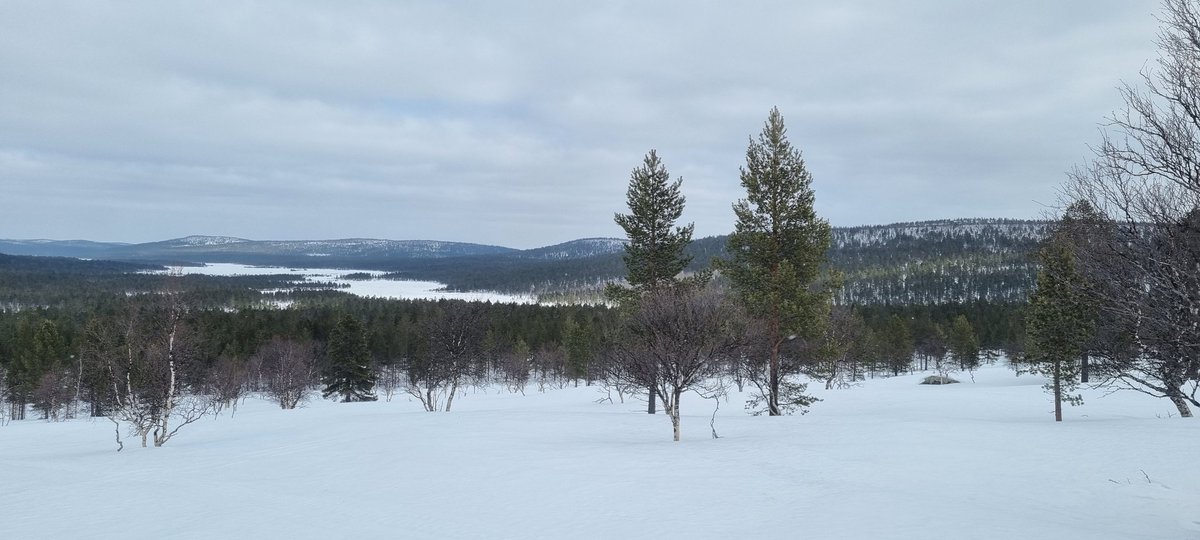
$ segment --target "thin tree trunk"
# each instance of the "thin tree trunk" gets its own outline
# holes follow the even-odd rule
[[[780,361],[779,357],[780,339],[774,339],[772,345],[769,362],[769,383],[768,412],[769,416],[780,416],[782,413],[779,405],[780,383]]]
[[[1061,373],[1061,363],[1056,363],[1054,368],[1053,377],[1053,389],[1055,405],[1055,422],[1062,422],[1062,396]]]
[[[672,395],[672,403],[667,406],[667,411],[670,415],[673,428],[673,437],[675,442],[679,442],[681,438],[680,399],[681,396],[679,391],[674,391]]]
[[[648,389],[648,399],[647,414],[656,414],[656,404],[655,385],[657,384],[657,380],[653,380],[650,387]]]
[[[1089,383],[1089,356],[1086,352],[1081,354],[1081,361],[1080,382],[1085,383]]]
[[[459,382],[457,377],[455,377],[452,383],[451,389],[446,402],[445,412],[450,412],[453,400],[455,395],[457,391]]]

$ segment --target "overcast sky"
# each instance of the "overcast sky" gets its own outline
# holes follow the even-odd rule
[[[142,242],[202,233],[261,239],[326,239],[356,237],[465,241],[527,248],[591,236],[623,236],[611,216],[624,210],[629,174],[650,148],[657,149],[672,176],[682,176],[687,203],[683,220],[695,223],[697,237],[728,233],[734,224],[730,204],[744,195],[737,176],[749,137],[759,132],[770,108],[777,105],[814,178],[818,213],[838,226],[963,217],[1041,218],[1070,166],[1083,162],[1105,116],[1121,106],[1116,86],[1131,80],[1155,57],[1157,0],[920,0],[536,2],[349,1],[157,2],[6,0],[0,3],[0,238],[50,238]]]

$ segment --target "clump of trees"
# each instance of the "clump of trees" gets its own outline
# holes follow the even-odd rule
[[[622,325],[617,342],[615,355],[624,376],[640,386],[649,387],[653,396],[660,400],[672,426],[674,441],[681,439],[680,401],[684,393],[697,389],[703,394],[717,393],[721,390],[707,384],[720,384],[719,378],[722,362],[738,355],[744,333],[739,326],[741,318],[729,300],[712,288],[693,285],[682,285],[651,290],[641,297]]]
[[[786,342],[795,338],[814,338],[831,302],[836,279],[821,279],[822,264],[831,241],[831,229],[828,222],[818,217],[813,207],[815,196],[811,186],[812,178],[799,151],[788,142],[782,114],[773,107],[758,138],[750,142],[746,152],[746,164],[741,170],[741,182],[748,196],[734,204],[735,230],[728,240],[730,258],[717,266],[730,284],[747,312],[758,323],[759,331],[754,333],[761,346],[750,358],[753,367],[747,371],[749,378],[761,392],[767,414],[774,416],[797,410],[802,411],[814,400],[805,394],[806,385],[787,379],[781,352]]]
[[[1072,171],[1065,193],[1071,215],[1064,223],[1065,252],[1080,276],[1068,280],[1078,284],[1072,294],[1079,294],[1096,310],[1094,335],[1083,344],[1084,353],[1093,360],[1103,382],[1171,400],[1182,417],[1192,417],[1200,384],[1200,211],[1200,175],[1195,174],[1200,145],[1200,25],[1200,7],[1192,0],[1165,0],[1159,41],[1160,59],[1145,71],[1140,85],[1126,84],[1121,90],[1125,106],[1110,118],[1091,162]],[[1052,264],[1063,264],[1049,259],[1046,268],[1053,272]]]
[[[308,399],[309,391],[316,374],[317,359],[316,348],[314,344],[292,339],[274,337],[262,346],[250,362],[257,366],[260,378],[258,384],[263,394],[279,404],[282,409],[294,409]]]

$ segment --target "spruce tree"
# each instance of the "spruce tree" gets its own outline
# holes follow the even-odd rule
[[[370,357],[365,332],[362,325],[358,320],[347,313],[343,313],[330,333],[327,364],[324,370],[322,381],[326,386],[322,393],[324,398],[339,394],[343,402],[374,401],[376,397],[373,392],[375,378],[370,366]]]
[[[751,140],[746,152],[746,165],[740,170],[741,182],[748,196],[732,205],[737,219],[735,230],[728,240],[730,259],[721,263],[720,268],[740,297],[748,312],[764,323],[764,337],[768,358],[768,371],[765,389],[768,415],[782,415],[786,409],[801,407],[810,400],[800,392],[785,398],[780,395],[781,381],[780,348],[786,340],[799,335],[813,335],[821,322],[822,309],[831,299],[830,291],[816,284],[831,241],[831,228],[827,221],[818,217],[813,206],[815,195],[811,187],[812,177],[806,167],[800,151],[792,147],[787,137],[783,119],[777,108],[773,108],[757,140]]]
[[[632,171],[627,193],[628,214],[616,214],[614,220],[626,233],[628,240],[623,258],[627,269],[628,288],[611,284],[606,290],[606,297],[630,310],[641,296],[676,283],[676,278],[691,261],[691,257],[684,254],[684,250],[691,241],[694,225],[675,226],[683,211],[685,199],[680,190],[682,178],[671,181],[670,176],[655,150],[651,149],[644,159],[643,164]],[[651,414],[655,413],[655,396],[651,387],[647,412]]]
[[[1036,290],[1031,296],[1026,324],[1028,338],[1026,360],[1030,362],[1032,371],[1050,377],[1045,389],[1053,395],[1056,421],[1062,421],[1062,403],[1066,402],[1072,405],[1082,404],[1082,396],[1073,393],[1078,386],[1080,370],[1075,361],[1082,356],[1085,343],[1092,334],[1094,313],[1083,291],[1083,278],[1076,270],[1072,254],[1062,242],[1053,239],[1040,250],[1038,257],[1042,267],[1038,274]]]
[[[949,340],[949,348],[953,359],[958,362],[960,370],[974,370],[979,365],[979,342],[973,327],[965,315],[958,315],[952,322]]]

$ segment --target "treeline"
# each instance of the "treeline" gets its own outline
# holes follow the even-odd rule
[[[165,290],[168,283],[185,295],[188,305],[204,308],[232,308],[271,305],[300,298],[308,298],[339,289],[336,284],[306,281],[303,277],[292,275],[211,276],[198,274],[172,275],[167,267],[158,264],[76,259],[61,257],[16,256],[0,254],[0,310],[17,311],[38,308],[53,308],[84,313],[104,309],[113,296],[130,296]]]
[[[155,363],[171,359],[178,368],[175,404],[205,400],[207,411],[236,404],[238,398],[254,391],[284,403],[278,383],[287,364],[278,358],[287,349],[300,375],[291,374],[291,407],[330,383],[324,378],[336,362],[337,327],[342,320],[351,319],[357,325],[373,391],[388,399],[397,394],[411,395],[431,411],[449,407],[448,380],[468,385],[501,385],[514,391],[602,381],[623,398],[635,390],[627,384],[611,382],[610,338],[619,321],[616,310],[601,306],[500,304],[441,301],[364,299],[333,291],[297,300],[287,309],[214,307],[188,304],[188,298],[206,298],[202,292],[178,287],[141,295],[111,295],[81,311],[79,306],[0,311],[0,388],[11,419],[23,419],[30,410],[39,418],[64,418],[79,414],[106,416],[121,414],[123,422],[136,427],[138,419],[162,418],[137,409],[170,401],[153,385],[164,378]],[[981,304],[960,310],[936,308],[893,309],[881,306],[852,310],[866,335],[857,341],[872,345],[837,377],[851,380],[910,371],[916,366],[891,360],[897,343],[912,350],[927,340],[921,330],[928,321],[949,331],[958,316],[978,317],[976,328],[987,328],[998,309]],[[784,354],[788,359],[821,358],[805,348],[816,342],[799,340]],[[125,388],[121,371],[137,374],[152,389]],[[981,343],[1009,338],[1005,335],[983,332]],[[820,367],[795,365],[794,370],[818,374]],[[154,429],[147,428],[139,433],[154,442]],[[173,418],[187,420],[176,411]]]
[[[844,275],[843,286],[836,299],[842,305],[891,304],[950,304],[980,300],[1001,303],[1024,303],[1035,282],[1036,264],[1031,257],[1047,230],[1048,222],[1007,220],[965,220],[957,221],[834,229],[834,242],[826,254],[826,265]],[[522,258],[512,254],[387,262],[380,261],[378,266],[410,279],[424,279],[444,282],[452,289],[473,289],[538,295],[548,298],[599,298],[605,283],[624,277],[625,269],[620,252],[581,258],[556,260]],[[685,255],[691,258],[686,270],[694,273],[711,267],[712,260],[726,258],[727,235],[694,239],[685,249]]]

